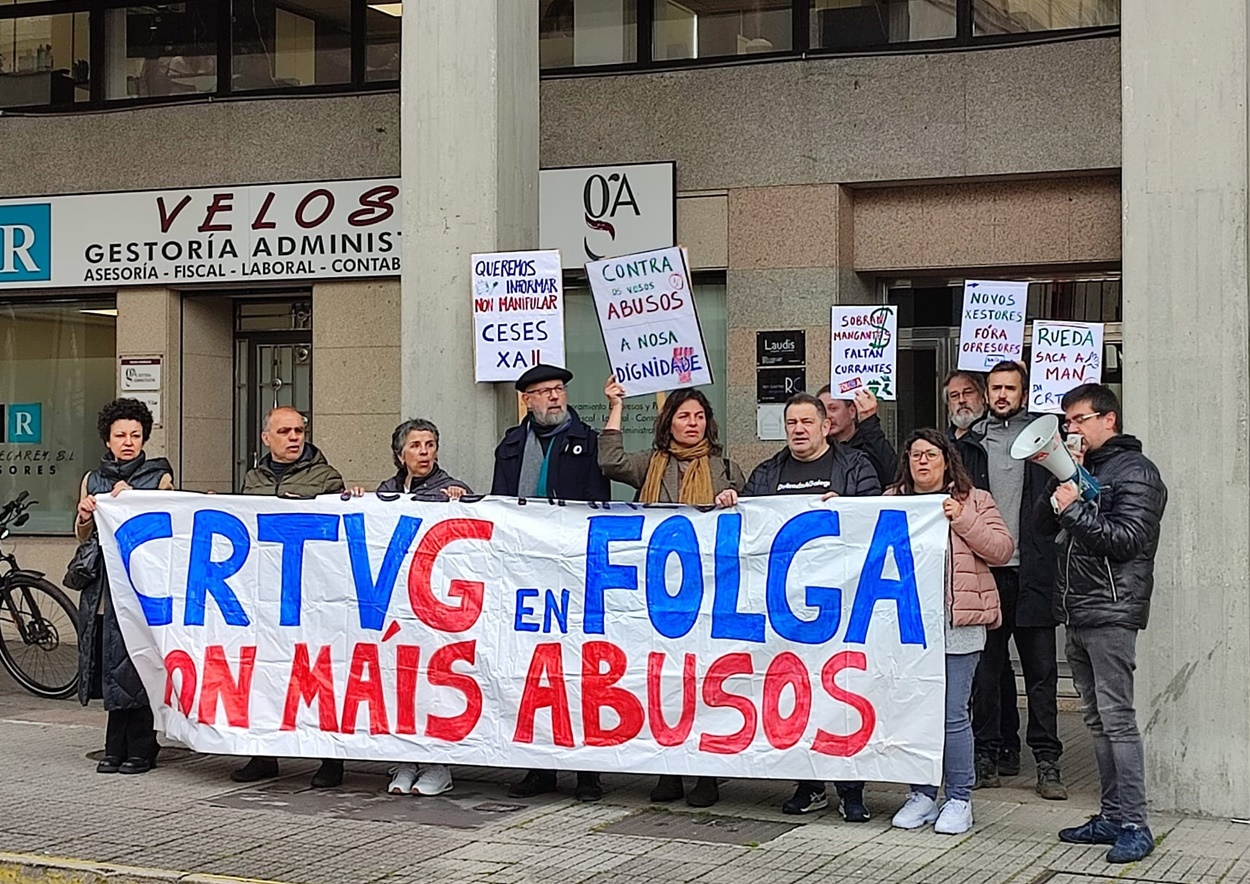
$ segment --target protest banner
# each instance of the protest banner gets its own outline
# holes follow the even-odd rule
[[[793,496],[749,500],[730,510],[703,512],[694,507],[534,502],[499,498],[437,504],[330,496],[308,500],[127,490],[99,500],[97,519],[113,601],[129,652],[166,734],[201,752],[772,778],[853,779],[926,783],[940,781],[944,730],[944,578],[948,525],[938,496],[820,500]]]
[[[1034,320],[1031,346],[1029,411],[1039,413],[1063,413],[1061,402],[1063,395],[1077,386],[1088,383],[1101,383],[1102,373],[1104,328],[1102,323],[1086,323]]]
[[[958,369],[981,372],[987,371],[1000,361],[1022,361],[1024,330],[1028,293],[1028,282],[966,280],[964,289],[958,364]]]
[[[895,377],[897,360],[897,309],[892,306],[836,306],[832,308],[831,353],[831,378],[832,398],[851,400],[857,390],[867,388],[880,400],[896,399]]]
[[[610,365],[616,377],[630,397],[714,382],[696,311],[684,252],[679,246],[593,262],[585,264]]]
[[[539,363],[561,366],[565,365],[562,274],[559,251],[542,251],[472,254],[472,277],[475,345],[475,380],[479,382],[513,382],[530,367]]]

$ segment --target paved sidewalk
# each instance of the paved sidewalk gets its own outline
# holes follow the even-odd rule
[[[778,811],[790,785],[761,781],[729,781],[722,786],[723,801],[709,813],[692,813],[683,804],[655,810],[647,801],[651,777],[609,775],[603,802],[582,806],[571,799],[572,776],[562,777],[563,794],[525,803],[509,800],[504,785],[515,772],[458,767],[455,791],[433,799],[387,797],[385,765],[350,762],[344,788],[323,794],[306,789],[314,762],[283,762],[284,780],[243,788],[227,780],[238,759],[198,756],[171,746],[164,751],[159,769],[139,777],[98,776],[88,755],[102,747],[104,717],[98,706],[85,710],[72,701],[46,702],[24,695],[0,673],[0,743],[6,751],[0,789],[0,851],[23,856],[0,856],[0,881],[143,881],[141,872],[96,873],[90,867],[138,867],[171,881],[205,882],[221,876],[310,884],[433,882],[740,882],[744,884],[934,882],[1019,882],[1023,884],[1091,884],[1110,881],[1208,883],[1250,881],[1250,826],[1156,814],[1150,822],[1161,847],[1144,862],[1128,867],[1108,866],[1101,848],[1078,848],[1059,844],[1053,834],[1096,810],[1095,775],[1087,741],[1075,714],[1062,715],[1069,802],[1044,802],[1032,792],[1032,765],[1001,789],[975,793],[976,829],[962,838],[891,830],[888,819],[904,798],[900,786],[869,786],[868,803],[875,817],[865,825],[847,825],[834,810],[798,820]],[[54,872],[34,867],[41,861],[59,868]]]

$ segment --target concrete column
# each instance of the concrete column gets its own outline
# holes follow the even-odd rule
[[[404,192],[404,235],[401,307],[401,406],[405,416],[424,416],[438,423],[442,437],[441,463],[477,489],[487,490],[502,416],[515,393],[475,384],[470,283],[470,254],[538,246],[538,91],[537,4],[510,0],[405,3],[401,92],[401,164]]]
[[[1250,474],[1247,418],[1250,402],[1247,252],[1247,10],[1245,0],[1212,0],[1196,8],[1166,0],[1135,0],[1122,4],[1124,356],[1126,431],[1140,436],[1169,486],[1170,496],[1158,558],[1150,626],[1139,638],[1138,717],[1145,736],[1149,799],[1158,808],[1242,817],[1250,810],[1250,640]]]

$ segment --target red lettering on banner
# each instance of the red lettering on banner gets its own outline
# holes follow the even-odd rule
[[[277,226],[276,222],[266,220],[267,214],[276,195],[275,191],[268,191],[262,204],[251,225],[252,230],[269,229],[275,229]]]
[[[173,691],[173,677],[175,673],[181,676],[178,691],[178,708],[185,717],[189,717],[193,708],[197,685],[197,674],[194,662],[188,653],[182,650],[175,650],[167,654],[164,660],[167,675],[164,696],[164,704],[172,707]]]
[[[433,567],[439,553],[448,545],[459,540],[491,540],[495,526],[492,522],[472,519],[449,519],[435,525],[425,534],[414,553],[409,573],[408,586],[410,603],[416,616],[432,628],[451,633],[465,632],[474,625],[481,613],[485,588],[483,582],[454,579],[450,582],[448,596],[461,600],[460,605],[450,605],[435,597],[430,583]]]
[[[726,707],[736,709],[744,719],[743,727],[736,732],[726,735],[701,733],[698,750],[718,754],[734,754],[745,750],[752,742],[756,728],[757,714],[754,706],[750,700],[740,695],[727,692],[724,688],[724,681],[735,675],[753,675],[753,662],[750,654],[745,652],[726,654],[714,661],[708,669],[702,688],[703,701],[710,707]]]
[[[417,689],[417,676],[421,650],[420,646],[406,645],[398,645],[397,650],[396,678],[397,708],[396,734],[417,734],[415,712]]]
[[[367,226],[383,222],[394,215],[395,209],[392,201],[399,196],[399,188],[393,185],[383,185],[368,190],[359,197],[361,208],[354,211],[348,216],[348,225],[355,227]]]
[[[239,676],[237,680],[232,676],[229,663],[226,658],[224,647],[220,645],[213,645],[206,648],[198,716],[201,724],[214,725],[219,698],[225,710],[228,726],[245,728],[249,726],[250,691],[257,649],[253,646],[240,648]]]
[[[696,656],[688,653],[684,655],[682,682],[682,708],[677,724],[671,728],[666,722],[663,711],[663,694],[660,682],[666,655],[662,652],[650,652],[648,659],[647,677],[648,719],[652,735],[658,744],[666,747],[679,745],[686,741],[693,727],[695,711]]]
[[[231,225],[227,223],[212,224],[212,222],[216,214],[233,211],[232,201],[234,193],[214,193],[211,204],[207,208],[204,220],[197,229],[199,232],[228,231],[232,229]]]
[[[763,688],[762,723],[765,736],[773,747],[780,750],[790,749],[799,742],[805,732],[810,716],[812,693],[808,671],[802,660],[792,652],[783,652],[771,661],[766,671]],[[792,686],[794,693],[794,709],[789,717],[782,717],[780,711],[780,699],[785,686]]]
[[[517,718],[517,725],[513,741],[520,743],[534,743],[534,720],[538,710],[545,707],[551,707],[553,740],[556,745],[567,747],[574,746],[568,700],[564,680],[561,649],[560,643],[544,643],[536,646],[528,670]],[[545,678],[548,684],[541,684]]]
[[[448,687],[461,692],[465,696],[466,708],[460,715],[445,717],[432,714],[428,716],[425,732],[426,736],[453,742],[463,740],[474,728],[482,715],[483,697],[479,684],[472,676],[454,671],[453,664],[458,660],[474,665],[476,641],[466,641],[445,646],[434,652],[430,659],[427,678],[432,686]]]
[[[157,197],[157,204],[160,217],[160,225],[162,234],[168,233],[171,226],[179,214],[191,201],[192,197],[188,194],[183,197],[174,208],[171,213],[167,213],[164,197],[162,196]]]
[[[317,188],[306,195],[298,204],[295,215],[296,223],[303,229],[315,228],[324,222],[332,213],[335,203],[334,194],[325,188]],[[305,210],[314,199],[320,197],[325,200],[325,207],[321,214],[311,221],[307,220],[304,216]]]
[[[626,673],[627,659],[623,650],[612,643],[601,641],[588,641],[582,645],[582,710],[584,742],[588,746],[616,746],[631,740],[640,733],[643,723],[643,711],[640,701],[627,690],[614,686]],[[601,711],[605,706],[613,710],[620,721],[615,727],[606,729],[602,726]],[[606,662],[607,672],[602,670]]]
[[[866,746],[875,728],[876,720],[875,709],[867,698],[844,689],[837,685],[835,680],[838,673],[847,668],[863,671],[867,669],[866,655],[861,652],[844,651],[831,658],[822,669],[822,685],[831,697],[849,705],[860,714],[862,721],[860,729],[849,735],[835,735],[818,728],[812,747],[814,751],[833,756],[844,757],[855,755]]]
[[[317,702],[320,730],[327,732],[337,732],[336,707],[329,646],[322,646],[318,653],[315,665],[310,665],[308,644],[301,642],[296,645],[280,731],[295,731],[298,710],[301,702],[311,707],[313,702]]]
[[[360,704],[367,703],[369,708],[370,735],[389,734],[377,645],[370,643],[357,643],[353,650],[340,724],[342,733],[354,733],[356,729],[356,720]]]

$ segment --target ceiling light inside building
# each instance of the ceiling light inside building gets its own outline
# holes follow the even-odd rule
[[[369,4],[369,8],[394,17],[402,17],[403,2],[398,3],[375,3]]]

